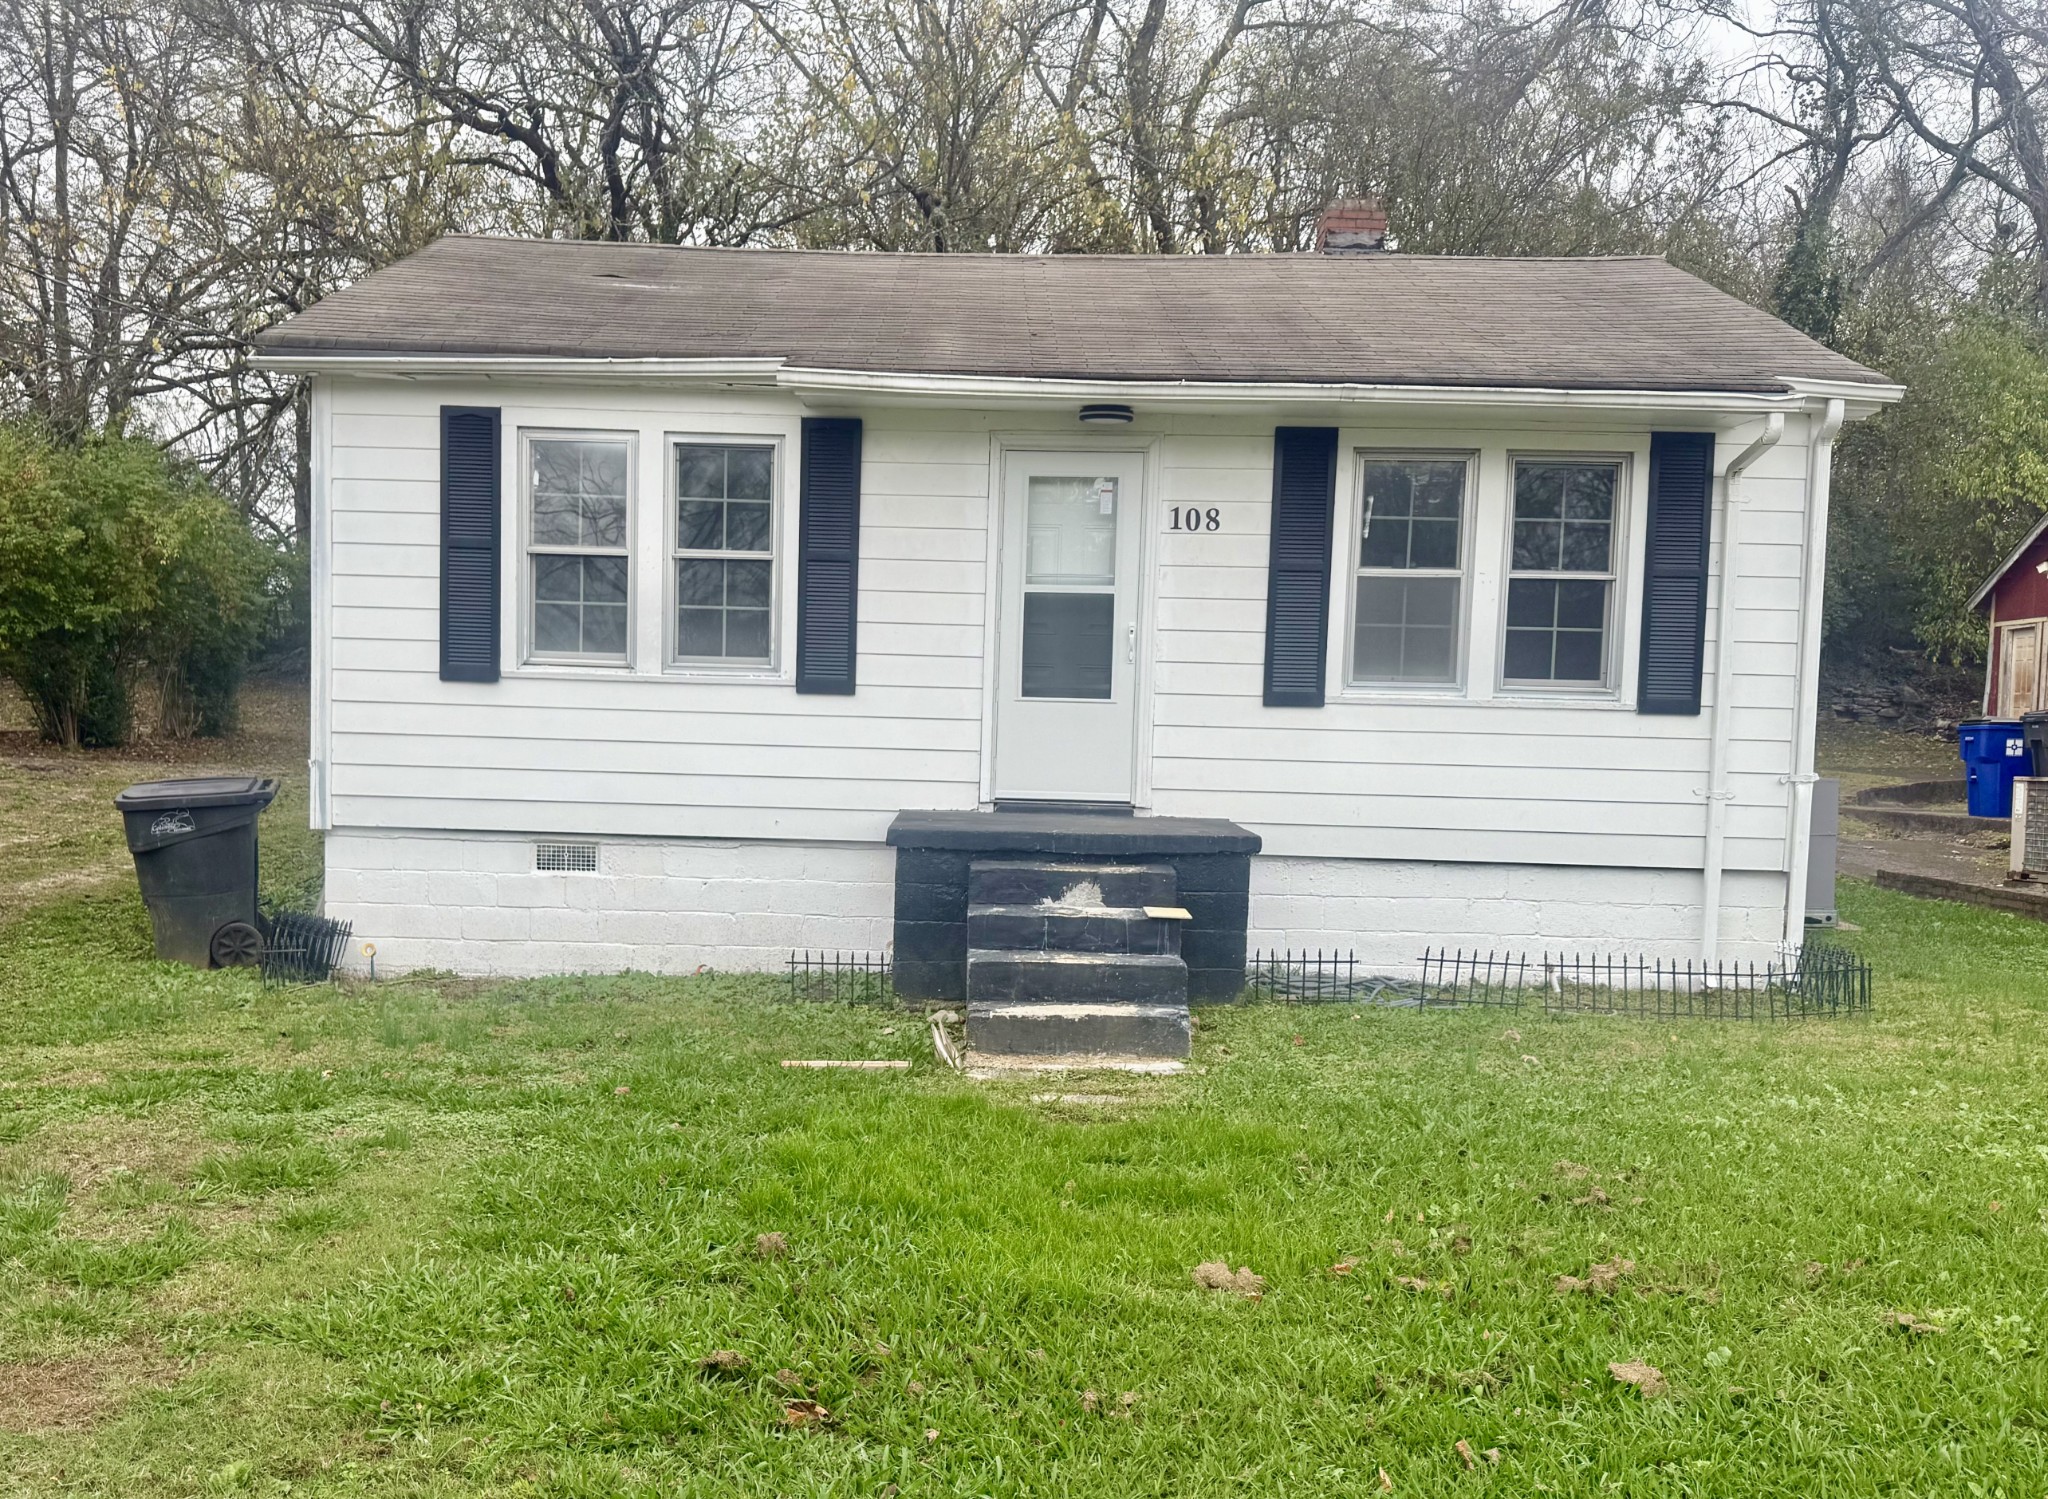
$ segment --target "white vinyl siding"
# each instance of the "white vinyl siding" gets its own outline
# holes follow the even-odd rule
[[[1703,856],[1709,718],[1644,716],[1632,712],[1649,420],[1348,425],[1341,430],[1331,593],[1330,704],[1319,710],[1267,710],[1261,700],[1272,445],[1271,418],[1149,416],[1123,437],[1147,442],[1145,576],[1140,635],[1139,804],[1152,813],[1227,817],[1255,830],[1274,856],[1698,870]],[[501,405],[506,429],[635,433],[634,555],[670,566],[669,482],[669,441],[777,443],[792,496],[801,408],[780,394],[504,382],[434,386],[323,378],[331,411],[325,657],[331,692],[322,758],[334,827],[596,838],[756,839],[876,845],[899,809],[973,809],[983,797],[992,458],[1000,441],[1035,447],[1087,440],[1070,415],[874,407],[864,415],[858,693],[798,697],[786,648],[770,667],[741,672],[671,669],[667,609],[634,609],[628,669],[522,665],[486,687],[438,680],[438,406]],[[1529,695],[1500,687],[1511,457],[1547,453],[1627,455],[1611,689],[1607,695]],[[1350,687],[1352,543],[1360,524],[1359,450],[1468,453],[1465,687],[1460,691]],[[1804,517],[1805,427],[1798,417],[1746,477],[1733,680],[1727,853],[1730,869],[1780,870],[1784,859]],[[776,640],[794,638],[794,501],[774,513]],[[1172,505],[1217,509],[1218,530],[1172,533],[1162,522]],[[507,650],[517,613],[522,542],[507,549]],[[1706,690],[1711,707],[1718,625],[1709,606]],[[1755,426],[1724,431],[1720,442],[1739,449]],[[1724,533],[1715,484],[1714,566]]]

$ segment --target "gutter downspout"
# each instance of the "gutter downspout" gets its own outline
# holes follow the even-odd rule
[[[1716,609],[1718,626],[1708,774],[1706,844],[1703,873],[1702,958],[1707,965],[1717,962],[1724,858],[1726,804],[1733,794],[1726,787],[1728,745],[1730,736],[1735,620],[1733,581],[1737,565],[1741,495],[1740,480],[1745,470],[1760,456],[1779,442],[1784,430],[1784,415],[1775,413],[1766,418],[1764,431],[1729,462],[1725,471],[1723,533]]]
[[[1798,673],[1787,833],[1787,893],[1783,946],[1788,963],[1804,942],[1806,893],[1811,857],[1811,832],[1818,705],[1822,609],[1825,585],[1832,465],[1832,443],[1845,418],[1844,401],[1832,398],[1810,431],[1804,569],[1800,612]]]

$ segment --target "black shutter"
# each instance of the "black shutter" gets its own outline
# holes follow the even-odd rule
[[[1333,537],[1337,429],[1329,428],[1280,427],[1275,434],[1264,697],[1266,706],[1323,706],[1324,700],[1331,553]]]
[[[1658,432],[1650,438],[1649,513],[1641,639],[1638,711],[1645,714],[1697,715],[1701,710],[1715,436],[1709,432]]]
[[[805,418],[802,423],[796,684],[798,693],[852,695],[856,686],[856,628],[862,421],[848,418]]]
[[[499,679],[501,510],[500,414],[498,408],[441,407],[441,680],[491,682]]]

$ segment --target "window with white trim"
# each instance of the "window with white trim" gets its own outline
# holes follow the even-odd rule
[[[1534,457],[1515,460],[1513,471],[1513,518],[1502,668],[1503,685],[1549,688],[1602,688],[1614,680],[1613,618],[1623,466],[1620,461]]]
[[[1464,613],[1465,519],[1471,462],[1463,455],[1362,454],[1362,493],[1354,600],[1352,681],[1368,685],[1454,685],[1460,679],[1462,622]]]
[[[622,665],[627,659],[630,582],[629,542],[633,456],[633,440],[624,436],[530,434],[526,440],[527,499],[525,537],[525,577],[530,659]]]
[[[672,537],[675,576],[672,657],[683,664],[768,666],[773,662],[775,589],[773,549],[775,448],[769,444],[680,441],[673,444],[674,514]]]

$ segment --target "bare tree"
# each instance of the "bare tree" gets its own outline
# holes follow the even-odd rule
[[[2010,0],[1866,0],[1860,17],[1876,70],[1891,103],[1915,137],[1946,164],[1950,195],[1966,178],[1984,184],[2024,220],[2024,225],[2002,220],[2001,249],[2027,256],[2032,264],[2036,305],[2048,315],[2048,12],[2037,3],[2012,4]]]

